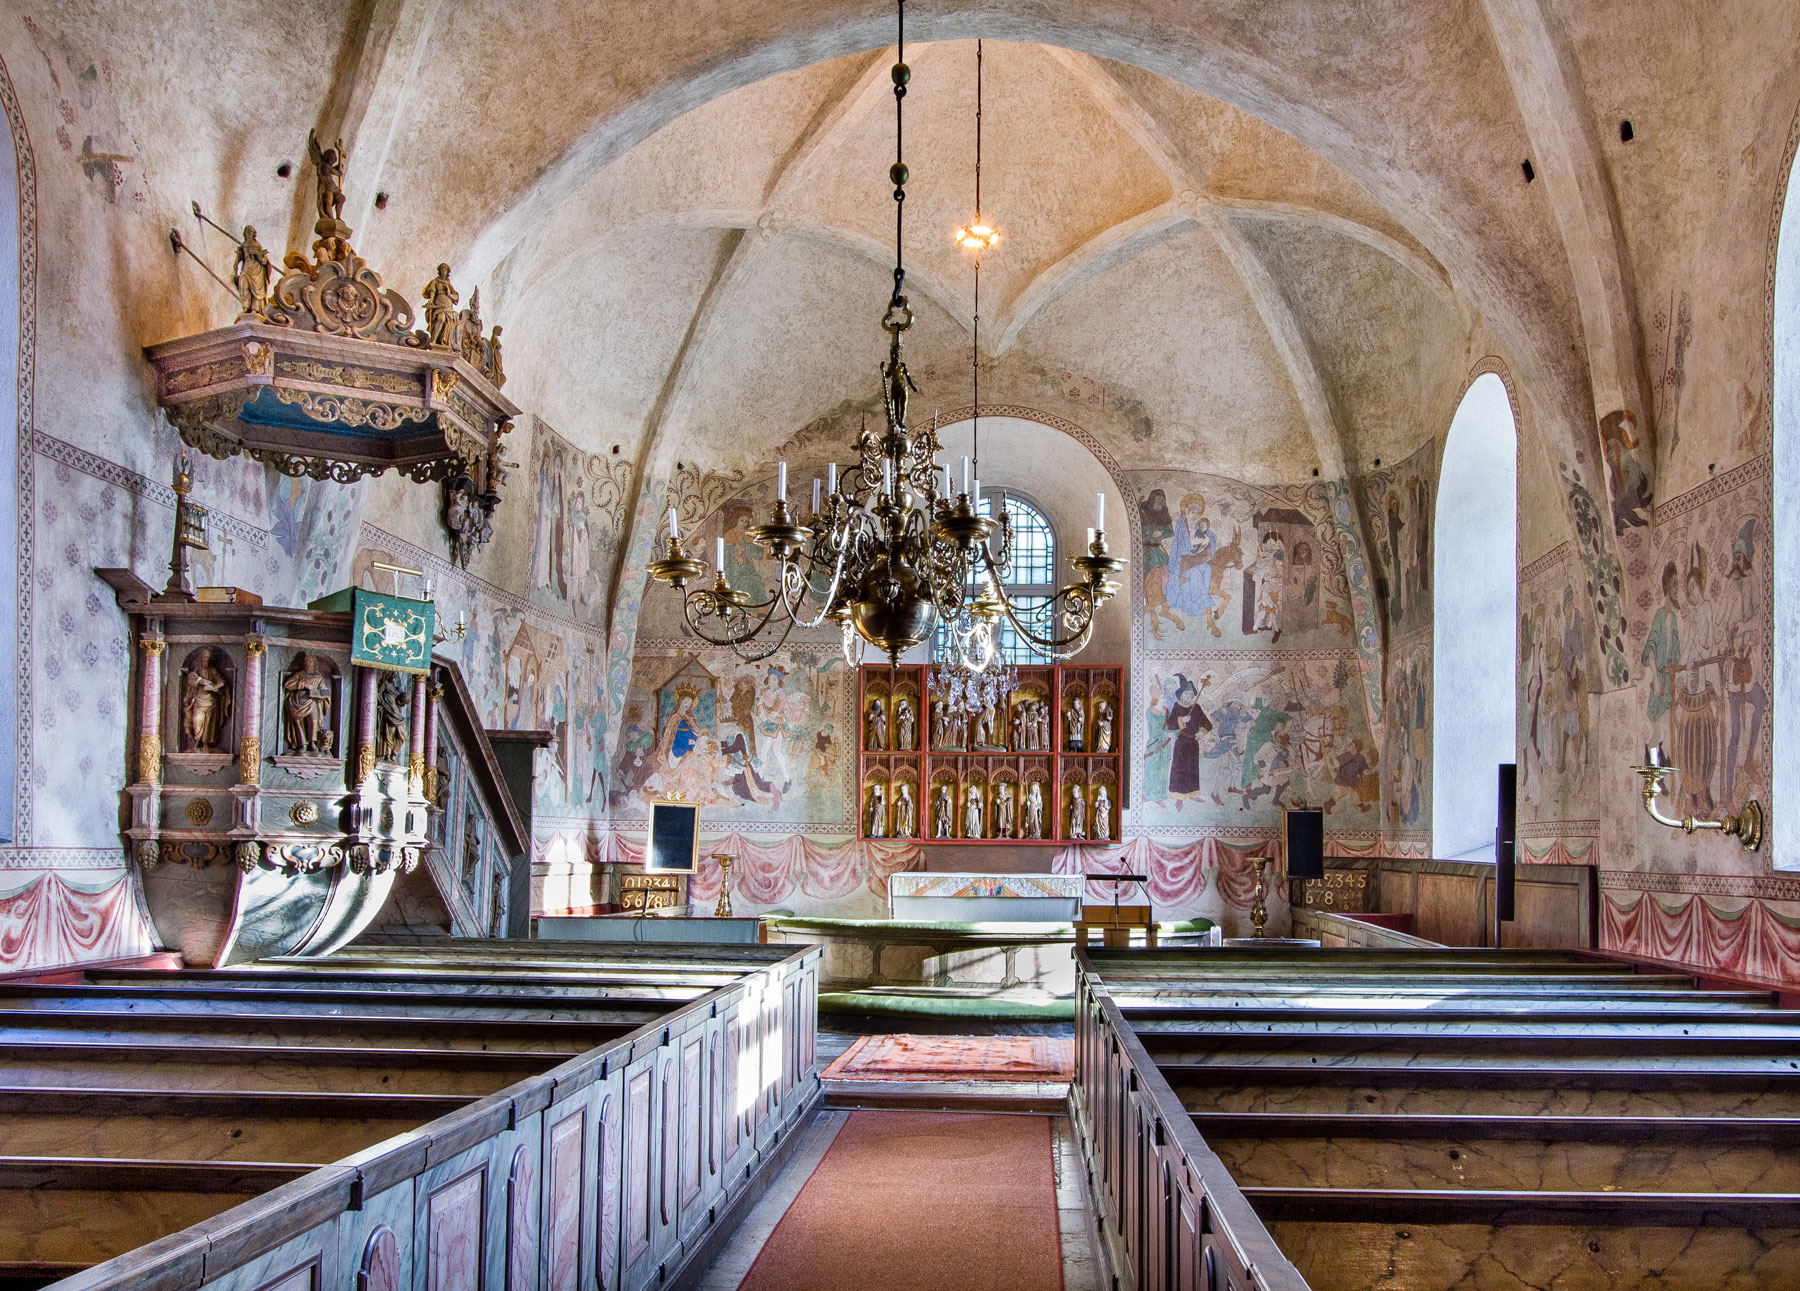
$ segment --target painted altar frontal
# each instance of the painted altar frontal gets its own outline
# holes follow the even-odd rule
[[[889,913],[892,919],[941,922],[1075,922],[1078,917],[1086,883],[1082,874],[1017,875],[1011,874],[898,872],[888,876]]]

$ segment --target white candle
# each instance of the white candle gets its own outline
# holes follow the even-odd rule
[[[785,503],[787,499],[787,466],[786,461],[778,462],[778,473],[777,496],[779,502]]]
[[[883,459],[883,494],[891,494],[893,489],[892,466],[892,459]]]
[[[668,519],[669,535],[671,539],[678,539],[678,533],[677,509],[671,506],[668,511]]]
[[[459,629],[465,626],[465,611],[460,608],[458,612],[457,625]]]
[[[1105,492],[1097,492],[1096,497],[1096,530],[1104,530]]]
[[[973,482],[971,497],[971,501],[978,512],[979,509],[979,501],[981,494],[981,488],[979,479],[977,477]]]
[[[969,494],[971,490],[971,471],[970,458],[966,454],[961,458],[962,466],[962,481],[964,494]]]
[[[838,490],[838,472],[837,463],[828,463],[827,491],[835,495]]]
[[[423,598],[429,601],[432,597],[433,583],[429,577],[422,580]]]
[[[716,539],[716,546],[715,551],[716,555],[715,564],[716,569],[722,574],[723,569],[725,544],[722,536]]]
[[[944,463],[944,495],[947,500],[953,495],[951,469],[949,463]]]
[[[812,483],[812,513],[818,515],[821,509],[821,480],[816,476]]]

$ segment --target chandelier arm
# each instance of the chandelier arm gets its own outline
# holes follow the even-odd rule
[[[683,596],[683,611],[688,627],[699,637],[710,644],[735,648],[739,642],[760,634],[772,619],[775,609],[783,603],[779,592],[765,601],[739,605],[723,600],[715,588],[699,588]],[[727,624],[740,619],[746,627],[722,637],[710,635],[704,624],[714,618]],[[748,627],[757,611],[762,613],[753,628]]]
[[[1023,621],[1012,599],[998,581],[992,561],[986,562],[991,587],[1004,615],[1018,633],[1039,653],[1052,658],[1064,659],[1072,657],[1086,647],[1092,634],[1096,604],[1092,592],[1083,584],[1068,585],[1056,592],[1038,612],[1045,615],[1053,626],[1059,620],[1077,625],[1068,637],[1046,636],[1035,631]]]

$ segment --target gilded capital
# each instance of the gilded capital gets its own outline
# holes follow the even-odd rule
[[[247,655],[253,659],[261,657],[266,651],[267,643],[265,638],[259,636],[247,638],[244,644]]]
[[[141,639],[140,645],[146,655],[154,658],[162,655],[166,648],[166,642],[160,638],[145,637]]]

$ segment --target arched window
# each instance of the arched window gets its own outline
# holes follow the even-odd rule
[[[1800,665],[1800,524],[1794,516],[1800,502],[1800,394],[1800,165],[1790,169],[1777,243],[1773,317],[1773,475],[1774,683],[1772,771],[1769,810],[1773,866],[1780,869],[1800,869],[1800,819],[1792,818],[1800,797]]]
[[[1016,494],[997,488],[984,488],[978,502],[978,513],[984,516],[995,514],[1003,504],[1010,521],[1012,537],[1010,557],[1003,588],[1020,612],[1042,609],[1056,590],[1056,538],[1054,529],[1041,509]],[[1004,664],[1021,665],[1048,662],[1021,638],[1009,620],[1002,618],[996,628],[997,653]],[[933,658],[950,658],[949,624],[939,623]],[[1037,622],[1021,613],[1036,631]]]
[[[1491,855],[1496,824],[1496,765],[1515,761],[1517,542],[1517,432],[1506,387],[1497,375],[1487,372],[1470,385],[1452,421],[1441,465],[1435,514],[1435,560],[1432,813],[1433,855],[1445,859]]]

